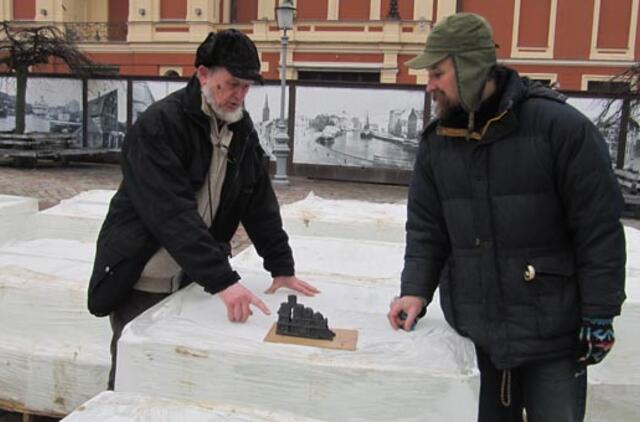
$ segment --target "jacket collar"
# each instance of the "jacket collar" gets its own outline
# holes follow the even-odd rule
[[[514,111],[514,107],[527,97],[529,83],[518,75],[514,70],[501,66],[497,68],[496,92],[481,104],[480,108],[476,114],[476,124],[468,139],[474,141],[491,142],[507,135],[516,129],[518,125],[517,117]],[[468,113],[459,108],[448,119],[438,121],[436,133],[442,136],[467,139],[467,131]]]

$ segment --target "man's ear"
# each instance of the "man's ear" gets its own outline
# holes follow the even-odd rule
[[[199,65],[197,69],[197,76],[201,86],[204,85],[207,79],[209,71],[205,66],[201,65]]]

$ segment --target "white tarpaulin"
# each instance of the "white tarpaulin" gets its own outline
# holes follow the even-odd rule
[[[477,393],[477,373],[471,344],[454,333],[443,320],[437,303],[431,305],[427,316],[412,333],[393,332],[385,319],[389,301],[397,293],[404,246],[404,205],[375,204],[359,201],[335,201],[312,197],[284,208],[283,217],[291,233],[298,274],[319,287],[323,293],[315,298],[298,297],[301,303],[325,314],[331,327],[359,330],[358,350],[350,352],[262,342],[288,292],[268,296],[261,293],[271,282],[253,248],[233,258],[233,264],[243,277],[243,281],[269,305],[273,315],[266,317],[257,310],[247,324],[229,324],[222,302],[193,285],[141,316],[124,332],[116,389],[155,396],[138,400],[137,396],[99,396],[92,406],[116,409],[132,407],[137,414],[152,415],[160,397],[174,398],[167,415],[177,421],[182,411],[197,421],[213,408],[224,413],[228,409],[241,420],[299,420],[305,416],[322,420],[475,420]],[[0,404],[36,413],[65,414],[105,388],[109,362],[108,343],[111,335],[107,318],[97,319],[86,312],[86,288],[94,253],[95,239],[113,191],[87,191],[46,211],[38,213],[35,199],[0,196],[0,223],[5,230],[0,240],[0,357]],[[640,322],[640,231],[627,227],[627,299],[621,316],[615,320],[617,343],[605,362],[589,369],[588,421],[636,421],[640,412],[640,365],[634,358],[640,354],[640,344],[635,333]],[[192,413],[191,399],[208,410],[204,413]]]
[[[35,214],[38,210],[38,203],[36,199],[32,198],[7,195],[0,195],[0,244],[19,236],[23,229],[25,220],[30,216]]]
[[[255,314],[248,324],[240,326],[227,323],[222,303],[216,298],[210,298],[197,287],[193,287],[136,321],[125,337],[122,388],[126,391],[150,388],[158,394],[173,397],[219,397],[231,403],[240,402],[250,389],[249,384],[257,383],[263,388],[248,398],[276,409],[286,405],[297,413],[326,419],[383,420],[391,418],[413,420],[473,420],[476,411],[475,378],[472,348],[450,330],[442,320],[437,304],[430,305],[427,319],[420,323],[415,333],[393,333],[385,319],[389,297],[397,293],[403,250],[402,244],[362,240],[367,234],[377,239],[379,234],[371,225],[353,237],[345,216],[366,214],[368,203],[356,201],[328,201],[340,217],[336,219],[307,205],[306,214],[282,213],[291,232],[308,234],[312,215],[319,218],[334,235],[339,234],[348,239],[291,236],[298,274],[321,288],[323,294],[313,299],[301,299],[305,304],[323,312],[334,327],[359,329],[362,343],[357,352],[308,351],[300,357],[299,346],[264,345],[261,340],[274,318]],[[640,395],[637,366],[627,364],[638,354],[638,343],[628,330],[640,314],[637,290],[639,258],[633,244],[639,241],[636,230],[627,228],[629,254],[627,300],[621,317],[616,320],[619,338],[616,348],[603,364],[591,368],[589,378],[588,421],[602,420],[615,415],[616,420],[635,421],[640,410],[633,398]],[[270,278],[257,271],[262,263],[252,249],[236,257],[232,263],[256,293],[267,287]],[[263,297],[274,312],[286,296],[283,292],[278,298]],[[183,329],[184,334],[174,340],[162,329],[170,326]],[[390,232],[403,229],[396,223],[383,237],[397,240],[401,236]],[[171,378],[170,388],[163,387],[160,380],[165,377]],[[313,198],[323,211],[329,209],[320,198]],[[206,379],[223,379],[222,386],[212,385]],[[398,209],[387,214],[397,216],[402,205],[389,205]],[[197,369],[184,372],[192,360]],[[300,369],[300,358],[309,362]],[[396,363],[394,370],[386,366],[392,361]],[[368,369],[364,375],[360,372],[363,365]],[[293,391],[295,395],[285,395],[283,391]],[[148,381],[139,381],[147,373]],[[363,364],[361,354],[369,359]],[[180,367],[181,374],[171,374]],[[357,357],[345,358],[351,352]]]
[[[358,420],[377,421],[400,420],[473,420],[476,411],[477,381],[474,352],[470,342],[460,337],[445,323],[437,306],[421,321],[414,332],[393,331],[386,320],[387,304],[397,292],[398,262],[390,270],[384,264],[401,258],[397,243],[370,242],[344,239],[291,238],[298,257],[297,266],[301,274],[315,274],[307,278],[323,292],[314,298],[299,297],[299,301],[328,317],[331,327],[359,330],[358,346],[355,352],[290,345],[265,343],[263,339],[276,318],[276,311],[289,292],[266,295],[261,293],[271,282],[266,272],[238,265],[243,282],[263,299],[274,313],[269,317],[256,311],[246,324],[232,324],[228,322],[225,308],[219,297],[206,294],[198,285],[192,285],[136,319],[125,331],[120,341],[116,382],[116,391],[141,392],[157,396],[202,401],[214,400],[233,405],[247,403],[270,410],[285,411],[325,420]],[[356,261],[332,255],[343,250],[358,251],[363,259]],[[245,261],[242,255],[254,253],[248,249],[233,260],[233,264]],[[385,276],[366,283],[367,276],[377,274]],[[395,272],[396,284],[389,282]]]
[[[311,193],[303,200],[283,206],[281,212],[285,228],[289,234],[312,236],[365,239],[398,242],[404,242],[404,226],[406,219],[406,205],[400,204],[376,203],[353,200],[336,200],[324,199]]]
[[[107,212],[109,202],[115,191],[105,190],[93,190],[83,192],[69,199],[61,201],[60,204],[39,213],[29,220],[27,233],[23,234],[21,238],[40,238],[44,237],[62,239],[71,239],[94,243]]]
[[[627,244],[626,290],[627,299],[623,305],[621,315],[614,320],[614,326],[616,337],[616,341],[612,350],[602,363],[589,368],[588,417],[588,421],[640,421],[640,359],[640,340],[637,334],[640,323],[640,231],[629,227],[625,227],[625,233]]]
[[[65,415],[85,401],[106,388],[110,358],[108,346],[111,334],[108,320],[92,317],[86,309],[86,292],[94,254],[96,232],[105,212],[94,215],[70,214],[64,216],[65,208],[70,204],[76,207],[80,201],[70,200],[45,212],[31,212],[22,216],[20,230],[0,245],[0,319],[2,326],[0,333],[0,402],[5,407],[27,412],[54,415]],[[106,212],[107,203],[102,206]]]
[[[298,415],[255,409],[248,405],[234,407],[221,404],[207,404],[188,401],[164,399],[138,394],[103,392],[78,408],[61,421],[66,422],[315,422],[315,419],[302,418]]]

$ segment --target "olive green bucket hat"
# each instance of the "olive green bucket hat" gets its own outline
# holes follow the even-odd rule
[[[478,110],[481,100],[481,93],[490,71],[497,61],[496,56],[496,45],[493,39],[491,27],[483,17],[472,13],[458,13],[447,17],[434,26],[427,39],[424,52],[404,64],[413,69],[422,69],[431,67],[451,55],[456,71],[458,89],[462,106],[467,112],[474,112]]]

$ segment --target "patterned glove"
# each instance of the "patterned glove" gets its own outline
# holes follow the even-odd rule
[[[591,365],[596,364],[602,361],[612,348],[615,341],[614,332],[612,325],[613,318],[588,318],[583,318],[581,327],[579,333],[579,340],[581,344],[581,354],[578,361],[585,365]]]

